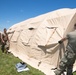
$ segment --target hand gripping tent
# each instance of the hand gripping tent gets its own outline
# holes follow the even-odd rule
[[[42,15],[32,18],[29,19],[22,22],[18,23],[14,25],[8,29],[10,41],[10,49],[9,51],[15,55],[15,56],[20,58],[23,61],[27,63],[35,68],[36,68],[42,71],[46,75],[54,75],[52,70],[50,69],[57,67],[60,60],[63,56],[65,50],[66,42],[63,43],[65,44],[59,45],[58,42],[61,38],[65,37],[67,33],[73,30],[73,27],[76,22],[76,9],[73,9],[65,8],[63,9],[59,9]]]

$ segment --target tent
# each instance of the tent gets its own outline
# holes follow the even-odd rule
[[[67,41],[65,42],[63,43],[65,44],[59,45],[58,42],[61,38],[65,37],[67,33],[73,30],[73,27],[76,22],[76,9],[64,8],[63,9],[59,9],[51,12],[49,12],[45,14],[40,15],[36,17],[28,19],[22,22],[15,24],[8,29],[10,41],[10,47],[9,51],[15,56],[20,58],[20,59],[33,67],[38,69],[42,71],[46,75],[54,75],[52,70],[50,69],[57,67],[61,58],[62,58],[65,50],[65,48]],[[74,67],[75,69],[75,64]]]

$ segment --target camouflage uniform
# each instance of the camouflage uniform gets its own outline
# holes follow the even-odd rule
[[[2,44],[1,49],[4,54],[4,51],[5,49],[7,54],[7,51],[9,48],[8,36],[8,34],[4,34],[3,32],[2,37],[4,42],[2,42]]]
[[[61,75],[65,70],[66,68],[67,74],[68,75],[73,75],[72,71],[73,69],[73,65],[75,61],[76,53],[76,30],[72,32],[71,32],[68,34],[67,35],[68,43],[66,47],[66,52],[65,50],[64,56],[61,60],[59,64],[59,66],[57,70],[55,71],[54,71],[56,75]]]
[[[2,45],[1,38],[1,32],[0,35],[0,49],[1,47],[1,43]]]

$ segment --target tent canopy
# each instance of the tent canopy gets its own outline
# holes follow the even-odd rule
[[[10,41],[10,49],[9,51],[22,60],[32,66],[40,70],[46,74],[46,75],[50,75],[50,74],[54,75],[52,73],[51,68],[56,67],[57,67],[60,60],[63,56],[65,49],[66,41],[65,44],[59,45],[58,42],[61,38],[65,37],[67,33],[73,30],[73,27],[76,22],[76,9],[71,9],[65,8],[63,9],[59,9],[42,15],[32,18],[26,20],[22,22],[18,23],[14,25],[8,29]]]

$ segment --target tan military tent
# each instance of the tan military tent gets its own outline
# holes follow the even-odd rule
[[[64,41],[65,45],[64,44],[60,45],[59,46],[58,41],[62,38],[69,32],[73,30],[73,26],[76,22],[76,9],[72,9],[64,8],[65,9],[61,9],[50,12],[33,18],[31,18],[22,22],[18,23],[14,25],[8,29],[8,32],[10,32],[9,36],[10,40],[10,49],[9,51],[15,55],[17,57],[18,57],[25,62],[34,67],[42,71],[46,75],[54,75],[53,72],[52,68],[57,67],[58,64],[64,53],[65,49],[66,41],[65,43]]]

